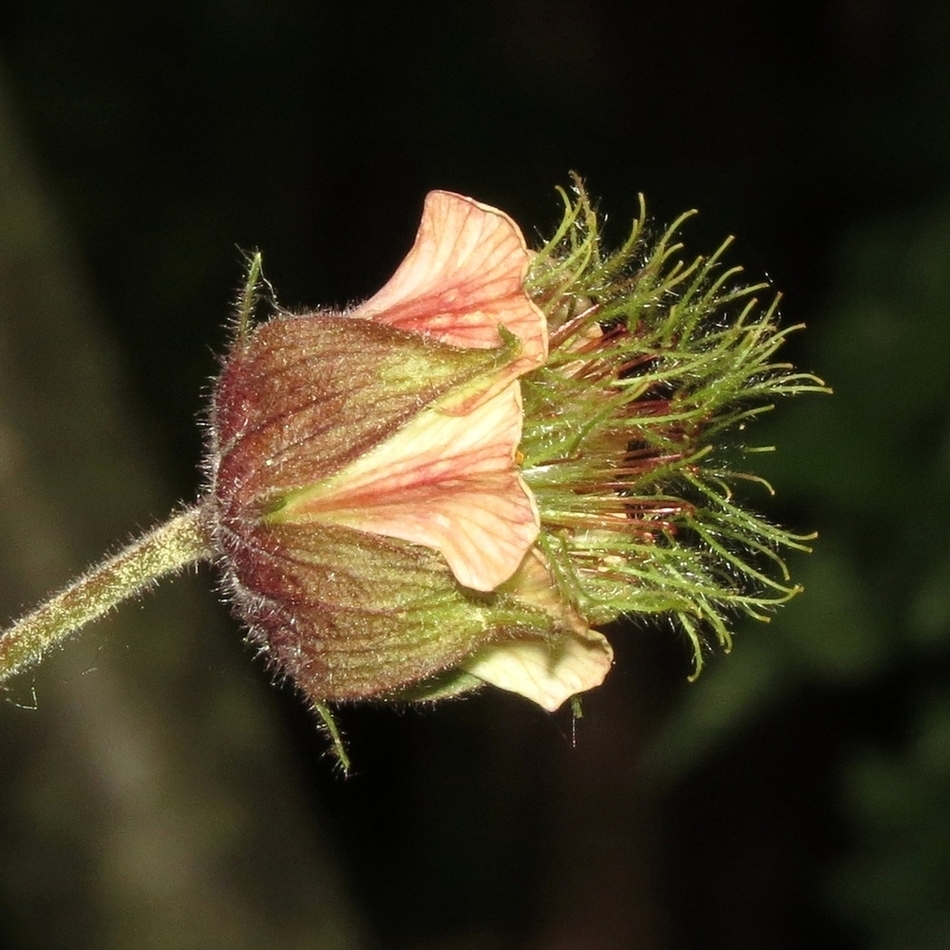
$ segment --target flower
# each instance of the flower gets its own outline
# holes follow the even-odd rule
[[[490,683],[525,696],[549,710],[602,682],[612,663],[612,647],[599,629],[621,618],[663,615],[691,641],[697,676],[712,635],[728,651],[734,616],[762,619],[800,589],[790,581],[782,551],[807,549],[808,539],[771,524],[746,506],[749,487],[771,487],[745,469],[747,425],[779,396],[826,390],[820,380],[774,358],[790,331],[777,325],[777,301],[762,309],[756,296],[766,284],[745,285],[739,268],[721,268],[728,241],[709,257],[683,258],[676,234],[687,215],[650,240],[643,206],[626,242],[614,253],[603,250],[599,218],[577,179],[573,197],[563,190],[564,218],[549,243],[531,253],[514,221],[497,209],[445,191],[429,194],[415,244],[388,283],[368,301],[347,311],[276,312],[262,324],[251,323],[262,279],[260,255],[254,255],[238,314],[237,332],[214,389],[209,417],[208,484],[203,498],[103,562],[0,634],[0,681],[37,662],[52,646],[162,576],[209,557],[219,562],[235,610],[273,669],[297,683],[322,718],[344,768],[348,759],[326,702],[366,699],[432,700]]]
[[[503,212],[460,195],[435,191],[428,196],[415,244],[388,283],[368,301],[346,312],[277,313],[261,325],[249,323],[258,274],[249,279],[235,340],[215,389],[211,416],[210,487],[202,509],[237,612],[271,665],[299,685],[326,719],[326,701],[369,699],[434,699],[490,683],[525,696],[549,710],[602,682],[612,663],[611,645],[598,629],[622,617],[664,614],[691,640],[698,674],[710,630],[728,650],[731,614],[758,617],[795,594],[780,549],[805,547],[806,538],[771,525],[740,502],[742,486],[762,481],[734,467],[744,448],[729,438],[778,396],[823,388],[819,380],[773,359],[789,330],[778,330],[775,303],[761,311],[755,296],[765,285],[743,285],[738,268],[720,268],[727,243],[709,257],[683,261],[674,237],[685,215],[651,244],[645,238],[643,209],[625,244],[613,254],[603,251],[597,217],[579,181],[555,237],[537,252],[528,251],[518,226]]]
[[[539,508],[516,463],[523,425],[520,378],[543,365],[548,351],[547,318],[523,289],[530,256],[518,226],[498,210],[453,193],[429,194],[415,244],[389,282],[372,298],[349,312],[279,313],[264,324],[240,330],[215,389],[211,419],[210,503],[208,510],[236,610],[275,669],[290,677],[315,702],[386,697],[427,698],[488,682],[522,694],[550,709],[602,681],[612,661],[611,646],[562,600],[536,541],[540,528]]]

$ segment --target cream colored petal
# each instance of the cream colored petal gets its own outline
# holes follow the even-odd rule
[[[497,328],[502,325],[520,340],[522,349],[508,378],[522,374],[543,363],[547,353],[547,321],[522,288],[530,257],[520,230],[508,216],[499,210],[451,192],[433,191],[427,197],[415,244],[388,283],[373,297],[347,315],[373,320],[457,346],[480,348],[498,347],[502,340]]]
[[[328,480],[290,497],[278,516],[295,520],[315,519],[433,547],[442,553],[460,583],[477,590],[490,591],[508,579],[518,568],[538,534],[540,520],[534,497],[519,475],[513,460],[521,434],[522,414],[519,385],[516,381],[465,415],[449,414],[430,407],[382,444]]]
[[[569,698],[579,693],[601,685],[612,664],[613,653],[609,643],[601,633],[590,630],[583,634],[566,631],[558,641],[550,642],[536,640],[507,642],[483,648],[461,666],[463,670],[490,684],[530,699],[548,711],[555,711]]]

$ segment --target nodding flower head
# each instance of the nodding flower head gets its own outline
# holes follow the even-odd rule
[[[749,490],[769,485],[744,470],[747,424],[780,396],[825,389],[821,381],[774,359],[788,332],[776,326],[777,303],[759,307],[758,291],[721,263],[728,241],[709,257],[683,258],[674,234],[686,216],[649,238],[642,209],[624,245],[610,253],[601,246],[600,222],[578,180],[573,196],[562,190],[564,216],[551,241],[530,252],[517,225],[502,211],[447,191],[429,194],[414,245],[387,284],[365,303],[345,311],[285,312],[269,293],[272,313],[264,322],[253,321],[262,282],[260,254],[254,255],[237,315],[235,334],[211,397],[205,491],[200,499],[100,564],[0,633],[0,682],[35,663],[54,645],[164,575],[210,557],[221,567],[232,605],[274,673],[293,680],[322,718],[344,767],[347,758],[328,703],[362,700],[433,700],[490,684],[523,695],[548,711],[602,682],[614,659],[603,629],[618,619],[660,615],[691,642],[697,675],[710,641],[731,646],[730,622],[742,614],[759,619],[795,593],[782,554],[809,541],[771,524],[747,508]]]
[[[414,246],[388,283],[368,301],[348,311],[277,312],[260,325],[249,322],[258,275],[250,277],[240,321],[213,395],[206,516],[235,607],[262,653],[316,703],[362,699],[433,699],[489,683],[524,695],[550,710],[602,681],[612,662],[611,646],[598,629],[623,615],[668,613],[694,642],[698,667],[707,628],[729,645],[725,616],[738,610],[755,615],[792,594],[777,549],[804,543],[739,506],[721,447],[723,432],[754,416],[772,396],[817,388],[819,382],[771,360],[784,335],[774,325],[775,306],[758,311],[753,288],[736,283],[737,270],[720,270],[720,255],[677,262],[672,228],[648,249],[639,218],[627,243],[613,255],[602,253],[596,216],[579,184],[575,201],[565,194],[565,219],[551,243],[530,252],[516,223],[497,209],[446,191],[429,194]]]

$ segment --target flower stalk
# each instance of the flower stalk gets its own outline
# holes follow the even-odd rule
[[[195,507],[178,514],[89,571],[48,601],[16,622],[0,635],[0,683],[24,669],[36,664],[53,648],[61,644],[69,635],[102,616],[120,603],[140,593],[163,577],[210,556],[212,552],[199,508]]]

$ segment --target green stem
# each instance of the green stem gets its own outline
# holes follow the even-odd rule
[[[122,601],[137,594],[161,577],[210,556],[211,548],[199,507],[194,507],[170,519],[75,581],[68,587],[15,623],[0,635],[0,682],[36,663],[51,649],[84,625],[100,617]]]

